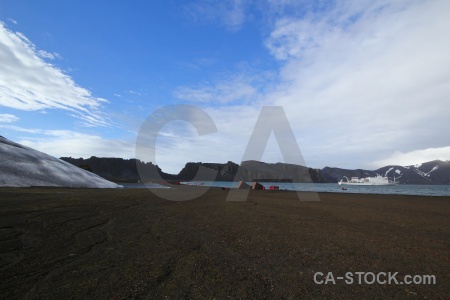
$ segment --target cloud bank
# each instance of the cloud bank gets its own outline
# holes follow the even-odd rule
[[[107,102],[105,99],[94,97],[91,92],[77,85],[72,78],[65,74],[58,68],[44,61],[43,58],[48,59],[60,58],[59,54],[36,49],[35,45],[22,34],[13,32],[7,29],[0,21],[0,106],[10,107],[15,109],[29,111],[47,109],[60,109],[68,111],[74,116],[80,119],[85,126],[108,126],[108,121],[100,110],[102,104]]]
[[[448,135],[450,124],[447,120],[450,109],[450,85],[445,83],[450,81],[450,40],[445,38],[450,22],[448,15],[450,4],[445,1],[404,1],[400,2],[370,1],[366,2],[341,1],[327,11],[312,12],[301,18],[282,18],[278,20],[266,43],[273,56],[284,63],[281,72],[285,84],[275,95],[269,95],[275,104],[285,106],[291,112],[295,128],[308,130],[302,134],[309,138],[322,157],[334,157],[336,161],[348,166],[351,159],[345,159],[345,154],[357,162],[353,167],[381,162],[383,157],[390,157],[392,153],[406,153],[427,148],[442,148],[450,159]]]
[[[80,157],[87,158],[96,155],[100,155],[103,157],[111,157],[134,158],[134,140],[129,141],[116,139],[109,139],[93,134],[87,134],[69,130],[43,130],[35,129],[34,134],[39,137],[23,139],[16,142],[56,157],[69,156],[76,158]]]
[[[273,26],[265,39],[266,48],[280,64],[279,74],[275,88],[261,92],[257,84],[248,79],[231,80],[194,87],[181,87],[176,91],[179,98],[203,104],[214,116],[222,142],[216,145],[246,145],[261,105],[279,105],[284,107],[307,163],[314,167],[339,166],[351,168],[366,167],[380,167],[394,157],[404,164],[413,163],[421,156],[424,161],[431,156],[418,154],[429,153],[428,148],[434,148],[440,156],[450,158],[448,134],[450,127],[448,120],[450,113],[450,55],[450,40],[446,37],[450,22],[450,1],[338,1],[326,6],[320,4],[305,6],[300,9],[297,4],[286,1],[278,10],[298,9],[298,13],[276,15]],[[282,161],[274,146],[269,161]],[[220,153],[220,146],[211,145],[212,153]]]
[[[381,165],[385,166],[390,165],[401,165],[406,166],[413,165],[429,161],[435,160],[450,161],[449,157],[450,150],[450,146],[446,147],[436,148],[430,148],[421,150],[417,150],[405,153],[399,151],[394,153],[390,156],[380,161],[376,161],[372,164],[375,166]]]

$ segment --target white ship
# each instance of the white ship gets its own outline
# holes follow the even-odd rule
[[[385,186],[392,185],[396,185],[399,183],[395,181],[395,177],[393,181],[388,179],[388,177],[385,177],[378,175],[375,177],[364,177],[366,178],[353,177],[349,180],[345,175],[338,183],[340,185],[347,185],[368,186],[379,185]],[[346,179],[344,182],[344,178]]]

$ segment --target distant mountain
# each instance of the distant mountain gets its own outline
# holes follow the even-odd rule
[[[143,164],[144,168],[156,168],[162,179],[177,181],[190,181],[194,179],[199,180],[210,180],[213,178],[218,181],[237,181],[270,180],[274,181],[287,180],[295,182],[323,182],[322,174],[319,169],[313,169],[302,166],[281,163],[271,164],[254,161],[246,161],[239,165],[230,161],[226,163],[212,163],[190,162],[177,174],[170,174],[162,172],[158,166],[151,163],[144,164],[140,161],[135,159],[105,158],[92,157],[88,159],[78,158],[62,157],[61,159],[66,161],[76,166],[92,170],[92,172],[109,180],[117,182],[137,182],[140,178],[137,169],[136,164]],[[204,168],[203,177],[199,176],[195,177],[200,167]]]
[[[225,164],[219,163],[211,163],[191,162],[187,163],[183,169],[176,175],[167,174],[163,174],[164,179],[183,181],[190,181],[195,178],[198,180],[210,180],[210,178],[215,178],[216,181],[233,181],[237,172],[239,168],[239,165],[233,162],[229,161]],[[203,176],[198,176],[197,173],[200,167],[204,167]]]
[[[230,161],[225,164],[215,163],[203,163],[199,162],[195,163],[187,163],[180,173],[176,175],[164,174],[164,179],[180,180],[185,181],[189,181],[193,179],[200,167],[210,170],[205,172],[205,178],[199,177],[198,180],[204,180],[212,177],[215,171],[217,174],[216,180],[219,181],[278,181],[305,182],[323,182],[322,173],[317,169],[313,169],[298,165],[279,163],[272,164],[256,161],[243,161],[240,166]]]
[[[270,164],[272,163],[265,163],[257,161],[243,161],[237,174],[238,180],[251,181],[255,180],[258,181],[268,181],[266,180],[279,181],[288,180],[294,182],[310,183],[313,182],[324,182],[324,178],[320,169],[314,169],[299,165],[280,163]]]
[[[188,162],[178,174],[164,173],[158,166],[151,163],[144,163],[136,159],[104,158],[92,157],[88,159],[64,157],[61,159],[80,167],[87,169],[109,180],[117,182],[136,182],[140,179],[136,164],[140,164],[145,168],[151,168],[159,173],[161,178],[165,180],[182,181],[189,181],[193,180],[199,169],[203,168],[203,175],[194,179],[199,180],[211,180],[217,172],[216,181],[226,181],[240,180],[249,181],[288,181],[297,182],[336,183],[344,177],[364,177],[380,175],[395,179],[402,184],[448,184],[450,180],[450,161],[444,161],[436,160],[417,165],[405,166],[392,165],[383,167],[376,170],[365,170],[359,169],[353,170],[347,169],[326,167],[322,169],[315,169],[297,165],[281,163],[267,163],[255,161],[244,161],[239,165],[230,161],[226,163],[212,163]]]
[[[140,164],[148,168],[156,168],[158,172],[162,172],[159,168],[151,163],[144,163],[138,160],[134,159],[110,158],[101,158],[93,156],[91,158],[85,159],[81,158],[61,157],[61,159],[73,165],[90,171],[108,180],[116,182],[137,182],[140,178],[137,169],[137,164]]]
[[[323,176],[326,182],[337,182],[345,176],[349,178],[352,177],[360,177],[362,173],[364,177],[380,175],[385,176],[392,180],[395,178],[401,184],[441,184],[445,185],[450,183],[450,161],[433,160],[435,161],[426,162],[421,164],[406,166],[392,165],[383,167],[376,170],[360,170],[362,169],[352,170],[326,167],[322,169]]]
[[[141,179],[137,166],[144,170],[148,170],[148,174],[153,174],[153,177],[147,179],[157,181],[162,179],[176,181],[188,181],[193,180],[201,166],[207,169],[203,177],[198,177],[197,180],[205,180],[211,178],[211,174],[215,174],[215,171],[218,171],[216,180],[225,181],[232,181],[239,165],[229,162],[226,164],[191,162],[187,163],[183,169],[177,174],[171,174],[163,172],[158,166],[151,163],[145,163],[139,160],[135,159],[109,158],[101,158],[93,156],[87,159],[66,157],[61,157],[61,159],[76,166],[90,171],[106,179],[116,182],[139,182]]]
[[[92,173],[76,167],[66,162],[46,154],[11,141],[5,138],[0,136],[0,186],[15,187],[44,186],[71,187],[100,188],[116,188],[120,186]]]

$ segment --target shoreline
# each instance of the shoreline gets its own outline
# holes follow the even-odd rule
[[[443,201],[445,197],[394,195],[327,193],[318,193],[321,200],[317,202],[299,201],[293,191],[250,191],[246,202],[226,202],[228,191],[212,188],[194,200],[184,201],[162,200],[146,189],[12,188],[0,188],[0,289],[5,298],[46,298],[50,297],[93,298],[223,298],[227,297],[274,298],[327,298],[331,297],[362,298],[446,297],[450,288],[448,277],[450,250],[450,201]],[[399,272],[399,276],[422,274],[435,275],[437,280],[436,285],[348,284],[342,281],[331,284],[315,284],[313,274],[331,272],[337,276],[359,271],[376,273],[385,272]],[[175,196],[183,191],[169,190]]]
[[[161,188],[153,188],[155,187],[148,188],[144,186],[142,187],[133,187],[111,188],[94,188],[72,187],[32,186],[30,187],[0,187],[0,194],[2,191],[15,190],[13,191],[25,190],[21,192],[28,190],[40,190],[44,191],[48,189],[51,190],[70,190],[105,191],[130,190],[146,190],[151,192],[153,190],[176,191],[176,188],[169,187],[165,186]],[[257,191],[259,192],[272,193],[276,194],[281,193],[317,193],[320,198],[320,194],[341,195],[350,195],[363,196],[367,195],[372,196],[388,197],[393,196],[398,196],[426,198],[441,198],[445,200],[450,200],[449,196],[443,195],[428,195],[408,194],[394,193],[390,194],[374,193],[365,193],[342,191],[309,191],[281,190],[272,191],[268,190],[263,191]],[[211,186],[181,185],[190,189],[195,189],[222,190],[225,194],[231,190],[237,190],[234,188]],[[191,201],[196,199],[194,198],[191,200],[180,200],[183,201]],[[168,200],[161,198],[162,200],[169,201],[173,200]],[[251,190],[249,191],[256,192]]]
[[[395,191],[391,191],[399,186],[391,186],[387,187],[389,192],[383,192],[382,188],[387,188],[384,186],[356,187],[345,187],[345,190],[342,190],[342,187],[331,183],[324,184],[314,183],[316,190],[311,189],[295,190],[295,186],[291,187],[287,186],[283,187],[282,183],[277,183],[273,182],[274,185],[280,185],[280,191],[314,192],[319,193],[355,194],[394,195],[408,195],[438,197],[450,197],[450,186],[444,185],[401,185],[400,189],[407,188],[411,190]],[[188,187],[220,188],[230,189],[232,190],[237,187],[226,185],[208,185],[208,183],[202,182],[200,180],[199,184],[192,183],[188,184],[173,185],[169,188],[176,188],[177,186]],[[151,187],[147,188],[143,182],[138,184],[133,184],[130,186],[124,186],[125,189],[137,189],[141,188],[148,189],[158,188],[156,187]],[[420,187],[421,188],[430,189],[428,194],[424,193],[420,190],[415,190]],[[328,191],[322,187],[327,186]],[[268,191],[268,186],[266,186],[266,191]],[[436,192],[438,194],[431,194]],[[166,189],[168,186],[164,186]],[[371,190],[375,189],[375,192]]]

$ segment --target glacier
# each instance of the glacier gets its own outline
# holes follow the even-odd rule
[[[97,175],[77,167],[64,161],[20,144],[11,141],[1,136],[0,137],[0,187],[25,187],[38,186],[61,187],[90,188],[118,188],[122,187]]]

